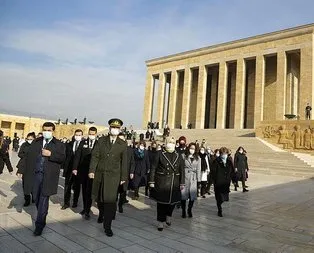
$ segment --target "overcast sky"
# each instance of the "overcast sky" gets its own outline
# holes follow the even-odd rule
[[[200,0],[196,1],[186,0],[107,0],[55,0],[51,1],[35,0],[0,0],[0,111],[16,111],[34,115],[46,115],[50,118],[87,118],[104,125],[110,117],[120,117],[127,125],[141,126],[146,72],[145,60],[166,55],[241,38],[314,22],[314,0]]]

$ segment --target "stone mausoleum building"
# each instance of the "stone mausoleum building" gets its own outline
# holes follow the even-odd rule
[[[192,128],[201,129],[215,128],[220,129],[253,129],[260,123],[264,122],[280,121],[285,119],[285,114],[293,114],[301,119],[305,119],[305,108],[308,102],[313,107],[314,73],[314,24],[302,26],[243,39],[180,53],[147,61],[147,78],[145,92],[143,127],[146,127],[148,121],[159,122],[163,125],[168,124],[170,128],[187,128],[188,123],[192,123]]]

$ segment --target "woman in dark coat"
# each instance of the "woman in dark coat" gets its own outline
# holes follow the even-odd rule
[[[221,204],[225,201],[229,201],[229,197],[231,177],[231,172],[233,168],[232,162],[228,158],[228,149],[224,147],[223,146],[220,150],[220,156],[216,158],[216,159],[213,163],[212,170],[211,170],[214,187],[216,203],[217,203],[218,211],[218,216],[222,217],[222,208]]]
[[[246,153],[243,147],[239,147],[234,157],[234,164],[235,170],[237,177],[237,182],[239,181],[243,182],[242,183],[243,192],[248,192],[248,190],[246,188],[245,182],[247,179],[248,165]],[[238,183],[237,184],[238,186]]]
[[[135,164],[134,168],[130,172],[130,179],[133,180],[134,192],[134,198],[136,201],[139,197],[139,187],[148,185],[147,184],[147,175],[150,169],[150,164],[148,152],[145,149],[146,144],[145,141],[140,141],[138,144],[138,149],[137,147],[134,151],[134,158]]]
[[[174,138],[167,138],[165,150],[160,151],[151,167],[151,170],[149,176],[149,184],[152,189],[151,195],[157,202],[157,212],[158,230],[162,231],[164,227],[164,221],[169,227],[171,224],[171,217],[176,203],[179,203],[181,200],[181,192],[184,188],[185,177],[184,168],[184,161],[182,156],[178,154],[175,150],[175,144],[176,142]]]
[[[24,142],[21,146],[19,151],[18,156],[20,159],[17,165],[18,171],[17,170],[17,175],[18,177],[22,177],[22,181],[23,189],[24,191],[24,178],[25,162],[25,158],[31,145],[31,144],[36,137],[35,133],[34,132],[27,134],[26,142]],[[25,207],[30,205],[31,195],[29,194],[25,194],[24,192],[24,199],[25,201],[24,205]],[[34,198],[33,201],[34,203]]]

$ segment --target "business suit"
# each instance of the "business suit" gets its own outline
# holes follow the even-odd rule
[[[64,161],[66,157],[64,145],[54,137],[48,142],[41,137],[35,140],[30,146],[25,158],[24,183],[24,193],[29,195],[32,191],[35,199],[37,209],[36,230],[41,233],[46,224],[46,217],[48,213],[49,203],[49,197],[52,195],[57,194],[60,170],[61,169],[61,165]],[[42,151],[43,147],[51,152],[51,156],[47,157],[42,157]]]
[[[74,191],[73,200],[73,208],[77,207],[78,200],[80,193],[80,188],[78,187],[77,178],[76,176],[72,174],[73,165],[74,159],[75,154],[79,146],[80,142],[78,142],[74,140],[73,139],[70,143],[66,144],[66,159],[64,164],[64,168],[63,175],[65,177],[64,198],[64,204],[62,208],[63,209],[65,209],[70,206],[71,192],[72,187]]]
[[[94,173],[94,179],[92,193],[93,198],[96,200],[99,210],[99,216],[103,218],[103,223],[105,231],[111,231],[111,224],[116,212],[116,201],[118,188],[121,181],[126,181],[128,177],[127,164],[127,144],[118,137],[112,145],[109,135],[100,138],[94,147],[91,160],[89,173]]]
[[[79,190],[82,184],[82,188],[83,204],[84,208],[81,214],[89,215],[91,206],[92,204],[92,200],[91,196],[93,180],[88,177],[90,161],[91,161],[91,156],[92,150],[94,146],[97,141],[88,139],[81,141],[81,142],[74,157],[73,166],[73,170],[77,170],[77,186]]]

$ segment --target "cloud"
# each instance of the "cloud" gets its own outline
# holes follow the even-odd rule
[[[15,110],[23,110],[64,118],[87,117],[99,123],[105,123],[109,117],[117,116],[123,118],[126,123],[141,126],[145,80],[145,60],[153,58],[243,37],[270,31],[307,22],[312,16],[311,12],[305,10],[300,14],[300,5],[288,0],[285,5],[271,4],[273,8],[269,8],[270,1],[234,1],[222,1],[198,1],[198,4],[181,1],[174,1],[172,5],[163,4],[151,6],[144,6],[145,1],[136,1],[138,7],[143,4],[142,11],[131,9],[134,7],[126,2],[121,2],[116,8],[112,8],[115,18],[89,19],[70,17],[55,21],[47,26],[38,26],[26,27],[20,24],[13,27],[4,25],[0,32],[0,52],[8,49],[13,50],[21,54],[33,55],[35,59],[27,64],[19,62],[15,56],[14,60],[0,63],[0,70],[1,88],[4,87],[5,92],[0,94],[0,109],[9,107]],[[267,19],[262,13],[268,13]],[[295,13],[287,17],[286,13]]]

